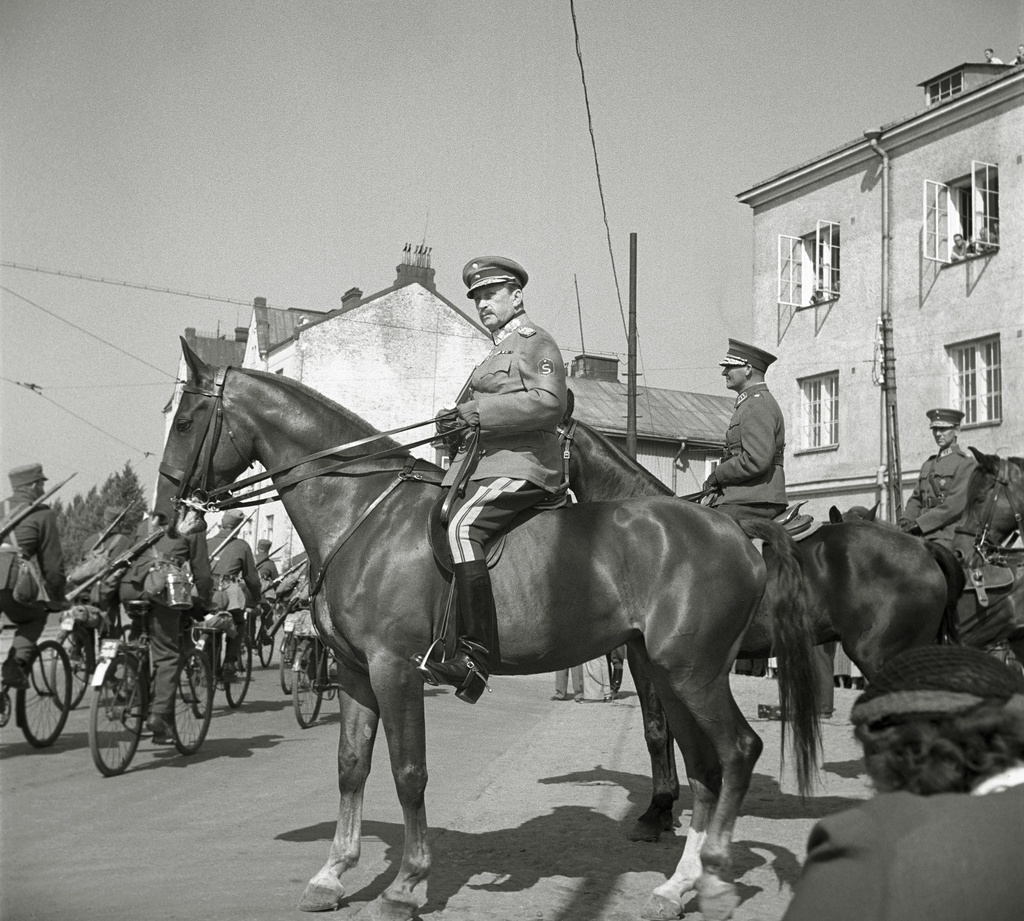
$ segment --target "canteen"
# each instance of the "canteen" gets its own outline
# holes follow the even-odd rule
[[[188,609],[192,607],[191,587],[190,580],[182,573],[171,572],[166,575],[166,603],[168,607],[175,609]]]

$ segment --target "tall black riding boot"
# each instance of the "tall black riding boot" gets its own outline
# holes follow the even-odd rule
[[[485,689],[490,667],[490,651],[496,647],[496,615],[490,577],[485,559],[461,564],[455,564],[453,568],[457,589],[457,628],[458,638],[455,656],[442,663],[429,663],[429,669],[437,679],[457,687],[457,698],[472,704],[476,702]]]

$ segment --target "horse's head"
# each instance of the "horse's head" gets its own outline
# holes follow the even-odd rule
[[[165,518],[171,534],[189,534],[205,529],[203,501],[210,490],[231,483],[251,464],[251,440],[240,431],[233,431],[231,423],[225,415],[225,385],[229,369],[211,367],[201,360],[182,339],[183,354],[188,368],[188,377],[169,431],[161,465],[154,511]]]
[[[993,543],[999,543],[1015,530],[1020,530],[1024,516],[1024,458],[1001,458],[997,455],[985,454],[971,447],[977,463],[968,486],[968,496],[965,511],[957,531],[964,536],[973,536],[984,530],[986,538]]]

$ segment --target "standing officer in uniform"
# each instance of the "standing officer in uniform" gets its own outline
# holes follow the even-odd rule
[[[937,541],[952,550],[955,524],[965,512],[969,480],[977,464],[974,457],[964,452],[956,442],[964,413],[956,409],[936,408],[927,412],[932,434],[938,447],[938,453],[929,457],[922,466],[917,484],[898,523],[899,527],[908,533]]]
[[[16,688],[28,687],[28,672],[36,644],[43,631],[49,610],[59,610],[63,603],[66,579],[64,559],[54,513],[46,504],[37,507],[8,535],[0,549],[0,609],[17,626],[10,651],[2,666],[2,681]],[[42,497],[46,479],[41,464],[35,463],[10,469],[9,476],[13,494],[4,501],[3,517],[7,518]],[[14,597],[15,580],[14,565],[17,557],[21,558],[20,566],[37,565],[42,578],[45,600],[16,601]]]
[[[520,512],[554,496],[561,485],[562,473],[557,427],[567,407],[566,375],[557,344],[547,332],[533,324],[524,311],[523,290],[529,278],[524,268],[507,257],[479,257],[470,261],[462,271],[468,297],[474,300],[482,324],[490,331],[494,345],[487,357],[473,370],[465,398],[449,416],[480,430],[477,457],[467,457],[464,446],[446,475],[443,486],[453,485],[464,463],[474,464],[463,499],[453,502],[448,528],[457,592],[457,652],[448,661],[422,663],[436,678],[458,688],[457,697],[474,704],[485,687],[497,641],[496,613],[484,548],[487,538],[504,527]]]
[[[265,591],[279,575],[279,571],[275,562],[270,558],[269,554],[272,544],[270,540],[262,539],[257,542],[257,554],[255,560],[256,567],[261,583],[261,590]]]
[[[720,364],[727,388],[738,393],[734,412],[727,430],[725,452],[722,460],[704,483],[704,489],[716,489],[721,494],[711,503],[716,509],[737,519],[754,517],[772,519],[784,511],[787,503],[783,462],[785,443],[785,425],[781,410],[764,381],[766,370],[777,358],[754,346],[730,338],[726,357]]]
[[[240,536],[228,537],[231,533],[244,519],[244,514],[236,509],[223,514],[218,530],[209,541],[217,558],[213,563],[214,586],[227,600],[224,606],[231,614],[237,628],[243,626],[245,609],[254,605],[262,596],[260,579],[251,548]],[[242,637],[237,631],[235,636],[228,635],[222,679],[227,682],[233,679],[236,672]]]

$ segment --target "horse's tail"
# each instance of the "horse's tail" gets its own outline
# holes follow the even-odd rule
[[[957,617],[958,602],[966,586],[966,577],[963,566],[953,552],[943,545],[935,541],[925,541],[927,548],[941,570],[946,581],[947,593],[946,602],[937,637],[938,642],[946,644],[959,643]]]
[[[814,635],[803,573],[796,545],[784,528],[768,520],[743,519],[738,522],[746,535],[764,541],[768,577],[763,604],[775,614],[771,619],[773,652],[778,658],[778,680],[782,719],[782,750],[784,759],[788,723],[792,731],[792,745],[800,793],[803,797],[810,792],[817,773],[819,755],[821,751],[820,694],[812,657]]]

